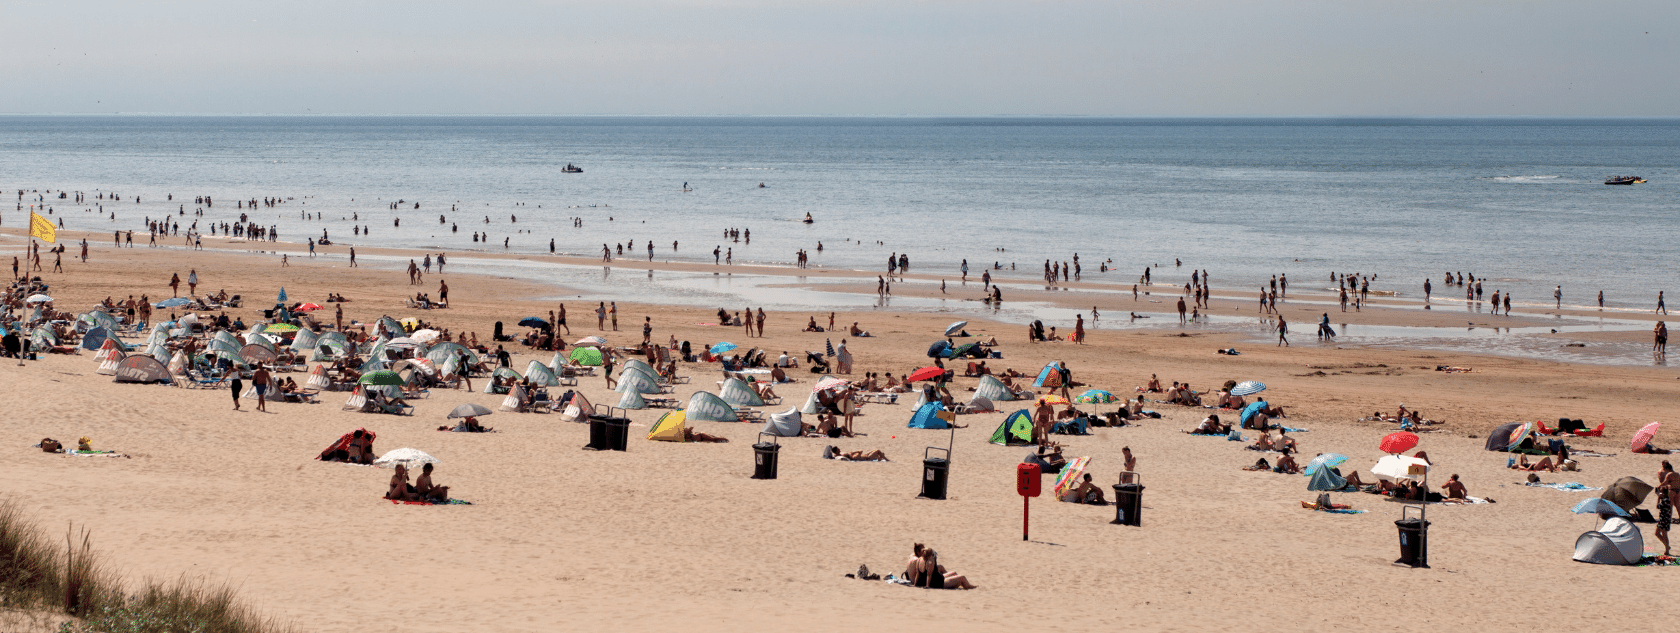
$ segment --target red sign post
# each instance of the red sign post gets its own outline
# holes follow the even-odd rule
[[[1023,541],[1028,541],[1030,508],[1030,498],[1039,496],[1041,491],[1041,468],[1036,464],[1021,463],[1017,465],[1017,491],[1023,498]]]

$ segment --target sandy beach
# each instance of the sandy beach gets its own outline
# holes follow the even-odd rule
[[[499,412],[483,420],[496,434],[439,433],[448,410],[466,402],[497,408],[504,396],[434,388],[411,417],[342,412],[345,393],[323,392],[320,404],[269,404],[269,413],[231,410],[227,391],[112,383],[89,353],[0,365],[10,457],[0,461],[11,492],[48,526],[87,525],[110,564],[136,575],[226,578],[255,606],[314,631],[734,630],[741,627],[839,630],[871,625],[997,630],[1037,627],[1179,631],[1239,629],[1386,630],[1489,626],[1488,604],[1532,603],[1559,592],[1588,597],[1595,617],[1614,629],[1644,624],[1680,586],[1680,570],[1587,565],[1570,560],[1576,537],[1595,523],[1568,508],[1593,493],[1526,487],[1502,454],[1482,450],[1487,431],[1507,422],[1577,418],[1605,426],[1604,437],[1569,439],[1570,448],[1613,455],[1580,458],[1581,472],[1541,473],[1547,483],[1575,481],[1597,489],[1630,474],[1653,484],[1663,456],[1629,453],[1629,437],[1645,423],[1665,420],[1680,393],[1679,370],[1646,364],[1573,362],[1396,345],[1317,343],[1311,334],[1320,314],[1365,328],[1546,328],[1564,318],[1597,319],[1591,311],[1524,311],[1498,318],[1446,301],[1425,312],[1418,298],[1379,298],[1359,313],[1340,314],[1330,295],[1303,282],[1280,307],[1292,326],[1290,348],[1266,340],[1251,291],[1215,287],[1212,315],[1231,322],[1179,328],[1171,307],[1180,293],[1157,285],[1147,301],[1098,282],[1006,291],[1006,302],[1040,303],[1065,335],[1076,311],[1101,310],[1085,344],[1029,343],[1022,324],[965,315],[970,333],[1000,341],[991,367],[1031,373],[1060,359],[1087,385],[1129,396],[1153,374],[1206,391],[1232,379],[1264,381],[1270,402],[1286,406],[1305,461],[1321,451],[1350,455],[1342,470],[1367,470],[1382,454],[1376,444],[1398,425],[1359,419],[1403,404],[1443,423],[1422,436],[1436,486],[1454,472],[1485,505],[1429,505],[1431,570],[1395,567],[1400,504],[1369,494],[1333,494],[1364,514],[1312,513],[1305,477],[1240,470],[1262,456],[1224,439],[1184,435],[1212,410],[1152,403],[1163,418],[1059,439],[1070,457],[1090,456],[1093,479],[1105,489],[1119,477],[1121,447],[1132,448],[1146,489],[1142,527],[1110,525],[1115,509],[1034,499],[1030,541],[1023,542],[1013,468],[1031,449],[986,443],[1007,412],[961,415],[956,433],[906,428],[915,394],[864,407],[853,439],[783,438],[779,479],[751,480],[757,424],[692,423],[729,444],[674,444],[643,439],[663,410],[633,411],[629,452],[584,452],[588,427],[547,415]],[[302,246],[205,237],[205,249],[108,247],[109,234],[86,234],[94,250],[87,264],[71,259],[83,234],[63,232],[67,273],[42,273],[58,308],[80,313],[108,296],[168,298],[168,276],[196,268],[205,290],[245,295],[247,323],[283,285],[294,302],[343,294],[346,321],[411,316],[488,341],[495,322],[544,315],[576,290],[540,279],[450,271],[409,286],[396,262],[422,253],[358,247],[365,266],[351,269],[336,248],[312,259]],[[717,308],[618,301],[620,332],[597,332],[589,302],[567,301],[572,337],[602,334],[615,344],[636,344],[643,316],[653,319],[653,341],[731,342],[800,356],[842,336],[799,331],[816,312],[772,311],[763,341],[715,324]],[[378,432],[376,452],[412,446],[440,459],[436,480],[472,506],[408,507],[380,499],[391,471],[313,460],[337,436],[361,427]],[[857,323],[875,336],[848,340],[857,371],[908,372],[929,363],[924,351],[956,317],[935,309],[899,310],[840,310],[836,325]],[[875,272],[620,261],[614,271],[772,276],[780,286],[873,296]],[[901,573],[914,542],[926,543],[979,590],[934,592],[844,577],[865,563],[878,574]],[[1616,313],[1636,329],[1561,333],[1547,345],[1649,346],[1651,314]],[[952,443],[950,499],[917,500],[923,450]],[[73,442],[79,435],[131,459],[68,458],[28,448],[45,436]],[[1557,609],[1501,610],[1498,628],[1557,626]],[[715,387],[717,364],[684,364],[676,398]],[[894,287],[895,298],[939,300],[939,276],[916,273]],[[820,459],[829,443],[847,451],[881,449],[889,463],[850,463]],[[450,283],[449,309],[406,309],[405,296],[436,292],[439,279]],[[792,407],[802,401],[817,376],[776,387]],[[578,387],[595,403],[618,401],[597,376]],[[514,369],[553,357],[510,343]],[[509,256],[551,265],[600,267],[598,260]],[[979,284],[950,282],[945,297],[978,299]],[[450,255],[466,272],[495,254]],[[1643,524],[1647,553],[1662,551],[1649,524]],[[1668,447],[1678,429],[1666,429],[1655,444]],[[1145,327],[1123,316],[1150,313]]]

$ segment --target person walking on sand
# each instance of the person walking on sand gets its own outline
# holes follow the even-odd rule
[[[1284,318],[1280,316],[1278,320],[1277,329],[1279,336],[1279,341],[1278,346],[1288,346],[1289,344],[1286,337],[1287,336],[1288,328],[1287,323]]]
[[[178,297],[178,288],[181,281],[177,272],[176,274],[172,274],[172,278],[168,284],[172,290],[172,296]]]
[[[1666,354],[1666,343],[1668,336],[1665,322],[1660,321],[1656,323],[1653,329],[1654,340],[1653,345],[1653,351],[1659,354]]]
[[[253,387],[257,395],[258,402],[257,411],[266,412],[266,402],[265,397],[270,381],[270,375],[265,365],[258,364],[252,375]]]
[[[1556,301],[1556,308],[1561,310],[1561,285],[1558,285],[1554,291],[1554,298]]]
[[[349,259],[350,267],[358,267],[356,259],[356,255],[354,247],[349,248]]]
[[[235,411],[241,411],[240,399],[243,389],[243,382],[238,372],[232,372],[232,377],[230,381],[230,387]]]
[[[1664,298],[1664,291],[1659,291],[1655,313],[1667,314]]]
[[[1511,307],[1511,299],[1512,293],[1508,292],[1504,295],[1503,303],[1504,311],[1506,316],[1509,316]]]
[[[1085,331],[1084,320],[1082,314],[1076,314],[1076,322],[1072,341],[1083,346],[1085,342]],[[1181,310],[1181,315],[1183,303],[1181,298],[1180,302]]]
[[[564,303],[560,303],[557,315],[557,327],[564,328],[567,335],[572,335],[567,322],[567,312]]]

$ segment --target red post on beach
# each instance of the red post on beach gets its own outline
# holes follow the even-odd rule
[[[1017,465],[1017,491],[1023,498],[1023,541],[1027,541],[1029,532],[1030,498],[1039,496],[1041,487],[1041,468],[1036,464],[1021,463]]]

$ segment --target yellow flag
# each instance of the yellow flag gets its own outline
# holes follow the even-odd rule
[[[30,235],[49,243],[56,243],[56,229],[51,221],[31,211],[30,226]]]

